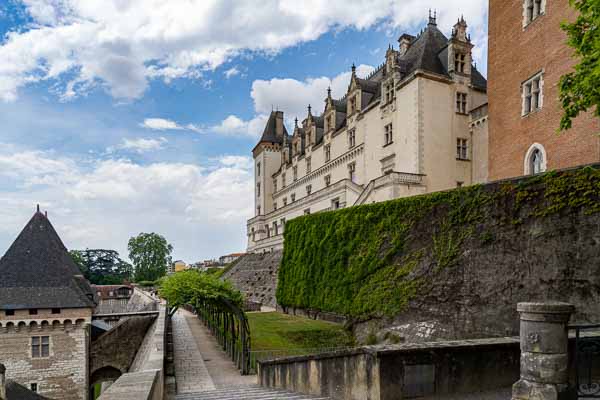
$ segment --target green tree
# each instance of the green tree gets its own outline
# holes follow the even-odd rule
[[[133,263],[135,272],[134,277],[135,281],[154,281],[166,274],[167,267],[171,262],[171,253],[173,248],[164,237],[155,233],[140,233],[138,236],[130,238],[128,243],[129,257]]]
[[[100,285],[113,284],[121,284],[124,280],[131,280],[132,266],[128,263],[120,258],[118,252],[114,250],[98,249],[87,249],[85,250],[74,250],[70,251],[70,255],[79,267],[83,274],[91,283]]]
[[[561,24],[562,29],[567,32],[568,38],[567,42],[574,50],[579,62],[574,68],[573,72],[568,73],[561,77],[559,84],[559,97],[562,104],[563,114],[560,124],[560,130],[566,130],[571,128],[573,119],[581,113],[595,108],[594,115],[600,118],[600,0],[569,0],[570,4],[580,13],[576,20],[572,23],[565,22]]]

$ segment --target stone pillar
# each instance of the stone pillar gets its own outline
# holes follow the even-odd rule
[[[568,392],[568,323],[570,316],[574,311],[574,306],[566,303],[551,302],[549,303],[518,303],[517,310],[520,315],[520,343],[521,355],[520,380],[513,385],[512,400],[555,400],[564,399]]]
[[[7,399],[6,390],[6,382],[5,375],[6,369],[4,365],[0,363],[0,400],[5,400]]]

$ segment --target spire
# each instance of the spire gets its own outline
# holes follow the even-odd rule
[[[432,14],[431,9],[429,9],[429,20],[428,25],[433,25],[433,26],[437,25],[436,21],[437,17],[437,12],[435,9],[432,17]]]

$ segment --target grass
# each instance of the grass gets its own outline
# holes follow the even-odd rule
[[[352,346],[354,342],[352,335],[339,324],[311,319],[275,312],[257,313],[247,313],[250,327],[252,347],[252,351],[268,351],[279,350],[329,348],[337,347]]]

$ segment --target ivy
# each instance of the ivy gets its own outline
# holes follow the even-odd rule
[[[282,264],[279,270],[277,298],[281,305],[334,312],[356,318],[366,318],[395,315],[404,310],[411,300],[427,289],[434,276],[459,264],[467,246],[486,246],[495,240],[493,225],[486,225],[486,219],[494,218],[496,224],[514,229],[534,218],[545,218],[553,214],[580,211],[588,214],[600,212],[600,173],[598,169],[589,167],[571,171],[549,173],[514,181],[472,186],[458,189],[298,217],[287,223]]]

